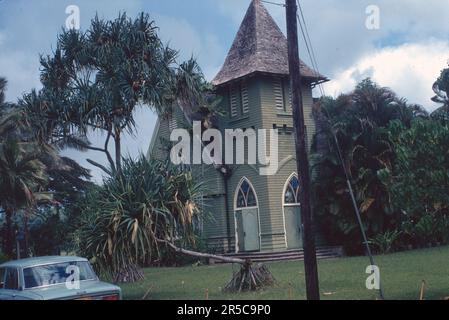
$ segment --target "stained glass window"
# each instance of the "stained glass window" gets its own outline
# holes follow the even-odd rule
[[[250,185],[247,180],[243,180],[239,187],[239,189],[237,199],[237,208],[253,207],[257,207],[257,203],[254,191]]]
[[[299,199],[299,181],[297,177],[293,176],[290,180],[286,189],[284,197],[284,203],[287,204],[298,204],[300,203]]]

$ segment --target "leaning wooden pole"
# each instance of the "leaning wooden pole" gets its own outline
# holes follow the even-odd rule
[[[288,53],[292,99],[293,118],[295,135],[296,161],[299,174],[300,188],[301,215],[303,226],[303,235],[304,257],[306,288],[307,300],[320,300],[316,254],[314,230],[312,224],[312,212],[310,200],[310,177],[308,157],[308,151],[306,145],[306,138],[301,87],[301,79],[298,38],[297,9],[296,0],[286,0],[287,33],[288,43]]]
[[[177,247],[176,245],[166,240],[157,239],[157,242],[165,244],[177,253],[199,258],[213,259],[219,261],[227,263],[240,264],[240,270],[234,273],[232,278],[229,282],[223,289],[229,292],[256,291],[266,286],[274,285],[275,281],[274,277],[265,265],[261,264],[253,264],[252,261],[236,258],[211,254],[197,252]]]
[[[158,242],[162,243],[167,245],[176,252],[182,254],[199,258],[213,259],[227,263],[233,263],[242,264],[242,265],[246,263],[247,262],[243,259],[236,258],[218,255],[197,252],[181,248],[176,246],[172,243],[168,241],[164,240],[158,240]]]

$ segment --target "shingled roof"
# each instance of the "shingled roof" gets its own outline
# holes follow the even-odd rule
[[[260,0],[253,0],[250,5],[222,68],[212,82],[214,85],[219,86],[254,73],[258,72],[282,75],[289,75],[287,39]],[[327,79],[313,70],[301,61],[301,71],[302,77],[307,79],[312,82],[322,81]]]

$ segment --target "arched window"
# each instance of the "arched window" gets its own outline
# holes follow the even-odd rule
[[[296,175],[292,176],[286,187],[286,188],[284,196],[284,203],[287,204],[298,204],[300,203],[299,190],[299,182],[298,178]]]
[[[238,190],[237,200],[236,204],[237,208],[257,207],[257,202],[254,191],[250,184],[249,183],[245,178],[241,183]]]

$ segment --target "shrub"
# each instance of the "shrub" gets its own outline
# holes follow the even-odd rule
[[[377,235],[373,238],[369,240],[370,244],[371,244],[375,247],[377,252],[383,254],[387,254],[397,249],[396,244],[398,240],[402,233],[401,231],[395,230],[393,231],[389,231]]]
[[[191,173],[169,164],[156,161],[149,161],[142,155],[136,160],[124,158],[122,175],[107,177],[102,185],[87,193],[80,207],[82,213],[73,236],[77,252],[89,259],[95,259],[96,269],[110,274],[116,282],[132,282],[144,278],[140,267],[149,265],[160,264],[169,249],[165,242],[175,240],[179,246],[185,247],[195,244],[200,211],[199,205],[201,185],[195,182]]]
[[[3,254],[3,253],[0,249],[0,264],[7,261],[8,260],[5,254]]]

